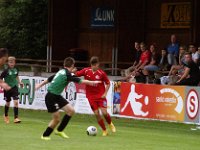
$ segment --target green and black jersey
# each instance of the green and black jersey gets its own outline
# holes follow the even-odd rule
[[[81,81],[81,79],[77,77],[71,75],[71,73],[66,69],[60,69],[62,70],[58,71],[55,75],[51,76],[48,78],[48,82],[51,82],[49,86],[48,87],[48,92],[49,92],[56,95],[60,95],[63,91],[65,87],[66,87],[69,82],[75,82],[80,83]]]
[[[19,72],[17,68],[8,68],[4,70],[1,74],[0,79],[4,79],[4,80],[11,88],[15,86],[19,87],[18,86],[18,82],[17,77]]]

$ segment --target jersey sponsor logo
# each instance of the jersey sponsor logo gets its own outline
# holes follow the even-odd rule
[[[59,109],[59,105],[57,103],[55,104],[54,105],[56,110]]]
[[[94,77],[99,80],[101,78],[99,77],[101,76],[97,75]]]

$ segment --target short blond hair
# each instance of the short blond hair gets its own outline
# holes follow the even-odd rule
[[[15,61],[17,59],[13,56],[9,56],[8,59],[8,61]]]

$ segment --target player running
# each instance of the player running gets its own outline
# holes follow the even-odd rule
[[[75,112],[74,108],[70,105],[66,99],[61,96],[61,94],[68,83],[72,81],[72,82],[83,83],[87,84],[91,86],[96,86],[96,84],[102,83],[99,81],[95,81],[83,80],[74,76],[72,76],[71,72],[73,71],[74,67],[75,61],[73,58],[69,57],[64,60],[64,68],[59,71],[54,75],[50,77],[35,87],[36,90],[48,83],[51,82],[47,90],[48,92],[45,97],[45,102],[49,113],[52,113],[52,119],[41,137],[42,140],[50,140],[50,136],[54,129],[59,124],[59,125],[56,130],[55,129],[55,134],[60,136],[63,138],[69,138],[63,131],[69,122],[72,116]],[[63,118],[60,124],[59,123],[60,121],[60,116],[59,109],[61,109],[66,113]]]
[[[100,110],[101,111],[112,132],[116,132],[116,129],[114,125],[111,120],[111,118],[108,112],[107,111],[107,103],[106,96],[110,86],[110,82],[105,72],[100,69],[99,66],[100,65],[99,58],[95,56],[93,56],[90,60],[91,67],[85,68],[81,70],[76,72],[76,76],[84,76],[85,79],[93,81],[95,80],[102,81],[102,83],[97,85],[95,88],[89,85],[86,85],[86,96],[95,115],[98,123],[101,128],[102,128],[103,132],[102,136],[107,136],[108,134],[106,127],[102,118],[100,114]]]

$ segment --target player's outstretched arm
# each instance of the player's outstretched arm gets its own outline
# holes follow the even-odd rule
[[[48,80],[44,80],[44,81],[39,84],[38,83],[35,87],[35,90],[37,90],[43,86],[48,83]]]
[[[100,83],[102,82],[100,81],[91,81],[87,80],[83,80],[80,82],[91,86],[95,86]]]

